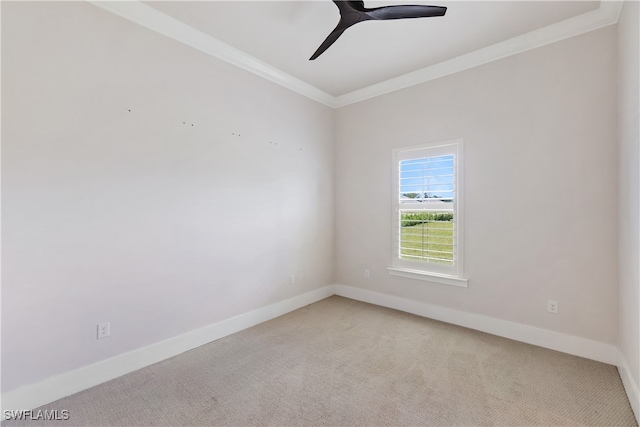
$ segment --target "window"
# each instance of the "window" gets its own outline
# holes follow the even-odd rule
[[[463,228],[462,201],[462,139],[408,148],[393,150],[393,174],[394,180],[393,203],[393,262],[389,270],[390,274],[398,275],[466,287],[467,280],[463,278],[462,259],[462,232]]]

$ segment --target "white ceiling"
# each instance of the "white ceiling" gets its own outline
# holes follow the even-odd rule
[[[338,8],[329,0],[297,1],[112,1],[86,0],[95,5],[281,85],[317,101],[335,108],[437,78],[616,23],[621,7],[621,1],[523,1],[517,0],[495,1],[445,1],[429,0],[365,1],[365,6],[370,7],[398,4],[429,4],[449,7],[444,17],[365,22],[352,26],[324,53],[314,61],[307,60],[339,21]]]
[[[255,57],[332,95],[337,96],[468,53],[598,8],[598,1],[499,1],[495,2],[473,1],[417,1],[411,0],[396,2],[366,1],[365,6],[372,7],[394,4],[431,4],[447,6],[447,14],[441,17],[360,23],[349,29],[322,55],[314,61],[307,60],[339,21],[338,9],[330,0],[322,1],[166,1],[145,2],[153,7],[178,19],[183,22]]]

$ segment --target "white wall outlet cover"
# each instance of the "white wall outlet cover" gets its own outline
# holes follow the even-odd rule
[[[105,322],[103,323],[99,323],[97,326],[97,339],[101,339],[110,336],[110,322]]]

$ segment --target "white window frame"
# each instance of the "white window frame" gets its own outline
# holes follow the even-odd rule
[[[463,258],[464,252],[463,238],[464,234],[464,220],[463,201],[464,197],[463,174],[464,169],[463,156],[463,139],[457,139],[394,149],[392,155],[392,181],[393,185],[392,196],[392,233],[393,237],[392,258],[392,265],[388,269],[389,274],[404,277],[462,287],[467,287],[468,280],[464,278]],[[453,205],[455,226],[454,239],[454,262],[452,266],[441,265],[422,261],[414,261],[400,258],[400,217],[399,213],[401,208],[407,209],[411,203],[400,203],[400,161],[404,160],[445,155],[454,154],[454,200]]]

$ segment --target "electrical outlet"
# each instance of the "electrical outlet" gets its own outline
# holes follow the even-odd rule
[[[289,281],[290,285],[294,285],[295,283],[295,275],[290,275],[289,277]]]
[[[370,271],[369,269],[365,269],[364,272],[364,276],[365,278],[369,278],[370,276]]]
[[[556,314],[558,313],[558,301],[550,300],[549,300],[547,304],[548,312]]]
[[[97,339],[101,339],[110,336],[110,322],[105,322],[103,323],[99,323],[97,326]]]

